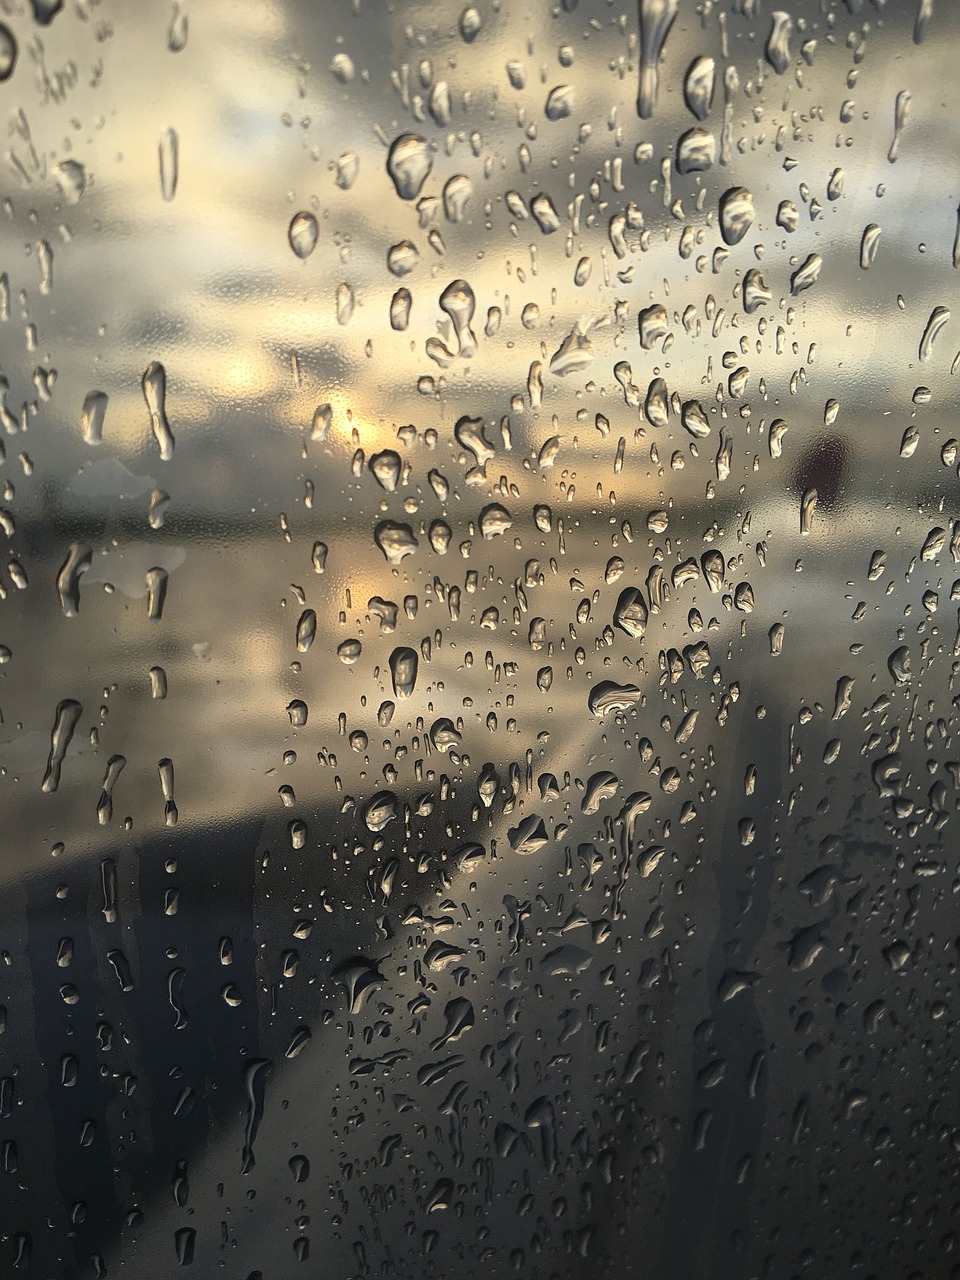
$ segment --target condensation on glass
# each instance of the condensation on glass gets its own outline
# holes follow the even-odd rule
[[[449,1277],[937,1280],[960,1274],[960,1104],[957,1086],[960,482],[956,63],[960,8],[947,0],[579,0],[315,0],[125,4],[115,0],[7,0],[0,14],[0,103],[5,121],[0,219],[0,763],[4,842],[0,912],[0,1275],[31,1277]]]

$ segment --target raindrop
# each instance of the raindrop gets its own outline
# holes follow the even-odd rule
[[[716,65],[713,57],[699,56],[691,63],[686,73],[684,81],[684,96],[687,107],[698,121],[704,121],[708,116],[712,106],[715,87]]]
[[[721,235],[728,246],[735,246],[745,237],[751,226],[754,218],[754,203],[752,194],[744,187],[736,187],[727,190],[721,198],[719,209]]]
[[[179,153],[179,143],[177,133],[169,127],[161,135],[159,147],[160,179],[163,200],[168,202],[173,200],[176,192],[178,181]]]
[[[291,248],[296,256],[302,260],[307,258],[313,253],[318,241],[318,226],[315,216],[308,212],[298,212],[291,220],[288,230],[288,238]]]
[[[397,137],[390,148],[387,161],[387,170],[401,199],[406,200],[413,200],[418,197],[426,180],[432,169],[433,162],[428,144],[422,136],[411,133],[404,133]]]
[[[638,115],[643,119],[651,118],[656,104],[659,85],[659,62],[666,39],[678,11],[679,0],[639,0],[640,46],[640,76],[637,103]]]
[[[152,430],[159,448],[161,461],[169,461],[174,456],[175,440],[166,415],[166,374],[163,364],[153,360],[144,373],[142,379],[142,390],[150,414]]]

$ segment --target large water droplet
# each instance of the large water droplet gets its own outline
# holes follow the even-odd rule
[[[318,226],[315,216],[311,213],[304,210],[295,214],[289,225],[288,232],[288,239],[292,250],[299,259],[306,259],[314,250],[318,241]]]
[[[159,448],[161,461],[169,461],[174,456],[175,440],[166,415],[166,377],[164,365],[154,360],[144,372],[142,379],[142,389],[150,414],[153,433]]]
[[[639,0],[640,44],[640,78],[637,105],[638,115],[643,119],[651,118],[657,99],[659,84],[659,74],[658,65],[665,41],[678,11],[679,0]]]
[[[754,203],[752,193],[744,187],[735,187],[726,191],[721,198],[719,208],[720,226],[722,237],[728,246],[735,246],[745,237],[751,226],[754,218]]]
[[[411,133],[404,133],[397,137],[390,148],[387,160],[387,170],[401,199],[410,200],[416,199],[432,169],[433,162],[428,143],[422,136]]]

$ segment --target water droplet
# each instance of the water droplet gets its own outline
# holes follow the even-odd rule
[[[662,428],[668,426],[669,416],[669,393],[663,377],[656,377],[650,382],[644,404],[644,413],[648,421],[652,426]]]
[[[676,166],[679,173],[684,175],[710,170],[716,161],[716,139],[711,131],[696,125],[684,132],[680,137],[677,144]]]
[[[296,629],[296,643],[298,651],[307,652],[313,643],[316,635],[317,619],[315,610],[307,608],[301,613]]]
[[[483,538],[487,540],[504,535],[512,525],[512,517],[505,507],[497,503],[491,503],[483,509],[480,516],[480,527]]]
[[[167,46],[170,51],[175,53],[181,51],[186,47],[189,30],[187,14],[182,11],[179,5],[175,2],[167,37]]]
[[[190,1265],[194,1262],[196,1235],[196,1228],[182,1227],[175,1230],[174,1236],[177,1261],[181,1267]]]
[[[878,225],[870,223],[864,229],[861,240],[860,251],[860,265],[863,270],[869,269],[875,260],[879,245],[881,230]]]
[[[419,252],[414,244],[409,240],[404,240],[390,247],[387,254],[387,263],[388,269],[395,277],[402,277],[413,272],[420,260]]]
[[[79,614],[80,602],[80,578],[89,568],[92,562],[92,550],[84,544],[72,543],[66,558],[57,576],[57,586],[63,611],[66,617],[75,617]]]
[[[798,210],[792,200],[784,200],[778,206],[776,224],[789,233],[796,231],[799,219]]]
[[[69,205],[76,205],[84,193],[86,182],[86,175],[84,167],[81,163],[73,160],[60,161],[54,168],[53,172],[64,200]]]
[[[270,1059],[254,1058],[248,1061],[244,1069],[244,1086],[247,1102],[247,1116],[242,1154],[242,1170],[244,1174],[251,1172],[255,1166],[254,1145],[263,1116],[265,1096],[265,1084],[274,1067]]]
[[[659,62],[666,39],[678,11],[679,0],[639,0],[640,46],[640,77],[637,104],[638,115],[643,119],[651,118],[656,104],[659,85]]]
[[[402,646],[395,649],[391,654],[389,661],[393,689],[395,696],[401,699],[409,698],[413,693],[416,685],[419,660],[416,651],[410,647]]]
[[[352,58],[344,52],[338,52],[332,59],[330,65],[330,71],[340,84],[347,84],[353,81],[355,74],[355,67]]]
[[[901,685],[907,684],[912,680],[911,662],[909,649],[905,646],[899,646],[888,658],[888,669],[896,684]]]
[[[725,192],[721,198],[719,208],[721,233],[726,245],[735,246],[744,238],[751,226],[754,218],[754,203],[752,194],[744,187],[735,187]]]
[[[687,107],[698,121],[704,121],[711,110],[715,88],[716,66],[714,58],[709,56],[699,56],[693,60],[687,70],[684,81],[684,96]]]
[[[310,256],[317,245],[319,232],[316,217],[311,213],[304,210],[295,214],[289,225],[288,232],[288,238],[291,248],[296,256],[302,260]]]
[[[508,838],[512,849],[517,853],[523,856],[530,856],[540,853],[548,843],[548,838],[543,820],[539,815],[534,813],[522,819],[518,825],[508,830]]]
[[[432,169],[433,161],[428,144],[422,136],[411,133],[404,133],[397,137],[390,148],[387,161],[387,170],[401,199],[412,200],[418,197]]]
[[[166,377],[164,365],[154,360],[144,372],[142,379],[142,389],[150,414],[153,433],[159,448],[161,461],[169,461],[174,456],[175,440],[166,416]]]
[[[600,682],[591,692],[588,699],[588,706],[591,713],[601,718],[612,711],[624,711],[634,706],[642,697],[641,690],[634,684],[619,684],[610,680]]]
[[[549,93],[546,101],[545,112],[547,119],[554,122],[569,117],[572,113],[574,102],[573,87],[568,85],[560,85],[552,89]]]
[[[444,717],[435,721],[431,728],[430,733],[431,742],[436,750],[443,753],[460,744],[462,740],[462,736],[450,719]]]
[[[817,281],[823,264],[821,256],[815,253],[811,253],[791,276],[790,285],[792,294],[797,295],[809,288]]]
[[[169,572],[163,567],[154,567],[147,570],[145,577],[145,583],[147,591],[147,616],[149,621],[161,621],[169,580]]]
[[[414,553],[419,544],[408,524],[386,520],[377,525],[374,535],[375,542],[391,565],[399,565],[405,557]]]
[[[710,432],[709,420],[702,406],[699,401],[690,400],[683,403],[681,411],[681,423],[691,436],[699,439],[706,437]]]
[[[63,0],[30,0],[35,21],[42,26],[46,26],[50,24],[55,16],[59,13],[63,6]]]
[[[355,305],[355,295],[351,286],[345,282],[341,282],[337,287],[336,296],[336,315],[338,324],[343,326],[347,325],[352,317]]]
[[[835,692],[835,702],[832,717],[834,721],[841,719],[850,708],[852,691],[855,682],[853,677],[845,676],[838,679]]]
[[[648,611],[640,588],[629,586],[622,591],[618,599],[613,616],[614,624],[635,639],[641,638],[644,634],[648,621]]]
[[[921,44],[925,37],[927,28],[933,16],[934,6],[934,0],[919,0],[915,21],[913,37],[916,44]]]
[[[472,43],[482,28],[482,19],[476,7],[469,6],[462,11],[459,21],[459,29],[461,37],[466,43]]]
[[[6,24],[0,23],[0,83],[8,80],[13,73],[16,64],[18,53],[18,47],[15,37]]]
[[[168,202],[173,200],[177,189],[178,177],[179,146],[177,132],[171,128],[167,128],[161,135],[159,146],[160,179],[162,198]]]
[[[376,964],[362,957],[347,961],[334,970],[333,976],[339,980],[346,989],[350,1013],[355,1015],[360,1012],[365,1002],[376,987],[384,983],[386,979],[379,971]]]
[[[760,306],[769,304],[772,297],[771,292],[767,287],[759,270],[754,268],[747,271],[745,275],[742,289],[744,309],[748,315],[753,315]]]
[[[65,699],[58,704],[51,734],[51,743],[46,770],[42,783],[42,791],[49,794],[57,791],[60,781],[62,767],[68,747],[82,712],[82,704],[72,699]]]
[[[368,464],[371,472],[384,490],[388,492],[395,492],[401,475],[401,460],[399,454],[392,450],[384,450],[372,456]]]
[[[393,295],[390,306],[390,319],[391,327],[396,331],[404,331],[408,327],[412,303],[412,296],[409,290],[405,288],[400,288]]]
[[[122,771],[126,764],[126,759],[121,755],[114,755],[109,759],[104,776],[100,798],[97,807],[97,817],[100,825],[106,825],[112,820],[113,812],[113,790]]]
[[[892,164],[898,159],[903,130],[908,117],[911,101],[911,94],[906,91],[900,91],[897,95],[895,102],[894,117],[894,135],[888,153],[888,161]]]
[[[938,526],[930,530],[921,549],[921,560],[925,562],[934,561],[941,552],[945,543],[947,535],[946,530]]]
[[[602,803],[616,795],[619,785],[619,778],[609,770],[595,772],[587,781],[581,803],[581,811],[585,814],[589,815],[597,813]]]
[[[641,346],[646,350],[650,350],[658,341],[666,336],[669,330],[669,322],[665,307],[659,303],[643,309],[639,312],[638,321]]]
[[[463,174],[458,174],[450,178],[443,187],[443,202],[445,215],[449,222],[455,224],[462,221],[473,195],[474,189],[471,180]]]
[[[770,65],[778,75],[782,75],[790,64],[789,38],[793,28],[793,21],[790,15],[783,11],[774,11],[771,16],[771,27],[765,47],[765,57]]]
[[[937,306],[931,312],[924,330],[919,346],[919,359],[924,362],[928,361],[932,354],[933,345],[938,335],[952,316],[948,308],[941,306]]]
[[[457,279],[450,283],[443,291],[439,300],[439,306],[449,317],[452,323],[457,346],[457,353],[464,358],[470,358],[476,353],[477,339],[470,326],[476,307],[475,297],[472,288],[465,280]]]
[[[803,536],[808,536],[812,531],[814,515],[818,500],[818,492],[816,488],[809,488],[804,493],[801,500],[800,513],[800,531]]]
[[[560,224],[560,218],[552,201],[549,196],[542,192],[531,200],[530,210],[540,229],[544,234],[548,235],[558,231]]]
[[[98,445],[102,443],[103,435],[103,429],[108,400],[106,393],[99,391],[92,391],[85,396],[81,413],[81,431],[83,439],[88,445]]]

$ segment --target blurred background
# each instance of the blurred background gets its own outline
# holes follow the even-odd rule
[[[960,9],[930,0],[689,0],[189,2],[183,5],[1,0],[0,103],[6,123],[0,215],[0,529],[0,783],[4,814],[0,906],[0,1272],[52,1280],[121,1275],[408,1277],[944,1277],[960,1275],[960,1110],[956,1078],[958,913],[956,694],[960,541],[956,309],[960,132],[953,91]]]

